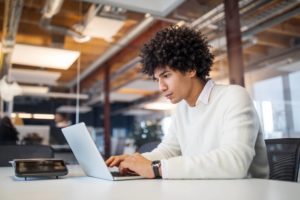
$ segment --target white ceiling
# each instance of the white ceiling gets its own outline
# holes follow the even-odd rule
[[[137,12],[146,13],[148,13],[159,16],[166,16],[173,10],[186,0],[88,0],[86,1],[93,2],[99,4],[105,4],[120,7],[129,10]]]

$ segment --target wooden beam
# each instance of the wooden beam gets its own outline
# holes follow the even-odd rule
[[[288,48],[290,46],[289,41],[287,38],[279,37],[273,34],[269,34],[265,33],[263,34],[259,34],[256,36],[257,40],[257,44],[273,47],[280,48]]]
[[[247,48],[244,48],[243,51],[244,54],[257,55],[267,55],[267,48],[264,46],[259,45],[255,45]]]
[[[284,22],[284,23],[271,27],[268,31],[275,33],[276,33],[288,36],[296,37],[300,37],[300,24],[297,24],[288,22]]]
[[[50,37],[40,35],[36,35],[32,34],[31,35],[27,34],[17,34],[16,39],[16,43],[29,44],[39,46],[50,46],[52,41]]]
[[[300,15],[295,16],[292,18],[296,19],[299,19],[300,21]]]

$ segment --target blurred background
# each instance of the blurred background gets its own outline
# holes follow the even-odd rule
[[[133,0],[129,1],[112,0],[0,0],[0,20],[1,52],[0,57],[1,69],[0,73],[1,117],[8,116],[12,122],[11,126],[18,131],[16,144],[38,144],[51,145],[62,153],[68,148],[59,128],[82,121],[86,123],[99,151],[108,155],[133,152],[146,142],[160,141],[167,132],[171,114],[175,107],[161,97],[156,83],[140,73],[139,50],[157,31],[172,24],[192,26],[199,29],[206,35],[212,51],[215,56],[211,77],[216,83],[225,84],[232,83],[228,54],[224,2],[220,0]],[[253,100],[260,118],[265,138],[300,137],[300,0],[239,0],[239,17],[241,37],[243,81],[236,83],[245,86]]]

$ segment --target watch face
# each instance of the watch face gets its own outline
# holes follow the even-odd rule
[[[160,160],[154,160],[156,161],[152,161],[152,165],[155,166],[153,165],[157,166],[160,166],[161,162]]]
[[[58,172],[62,172],[66,170],[66,167],[63,161],[59,160],[42,160],[40,161],[20,161],[16,162],[16,172],[20,174],[29,173],[34,173],[53,172],[53,171]]]

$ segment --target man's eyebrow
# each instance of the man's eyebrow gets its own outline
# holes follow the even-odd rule
[[[162,76],[166,73],[170,71],[167,70],[168,69],[164,70],[157,76],[160,77]],[[157,79],[156,75],[155,77],[154,75],[154,79]]]

